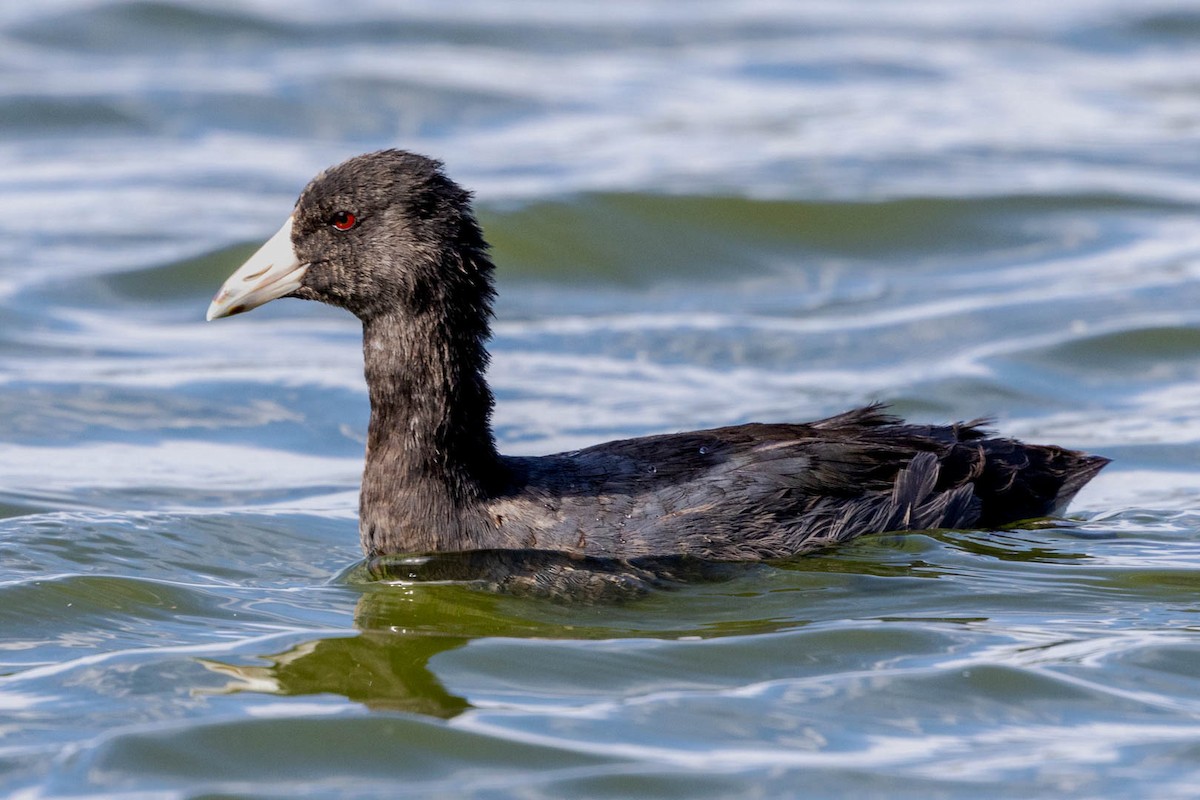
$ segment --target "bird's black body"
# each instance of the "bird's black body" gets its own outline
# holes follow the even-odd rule
[[[754,424],[610,442],[570,453],[522,458],[499,455],[490,428],[492,396],[484,378],[493,286],[486,244],[470,208],[470,195],[443,175],[439,162],[397,150],[356,157],[318,176],[302,193],[290,222],[298,285],[287,294],[348,308],[363,321],[365,369],[372,408],[360,511],[361,542],[368,556],[477,550],[533,549],[614,558],[686,555],[721,561],[786,557],[873,532],[937,528],[992,527],[1060,512],[1079,489],[1107,463],[1107,458],[987,436],[974,424],[931,426],[903,424],[875,405],[810,424]],[[252,284],[261,274],[254,259],[232,277],[209,311],[211,316],[235,313],[279,295]]]

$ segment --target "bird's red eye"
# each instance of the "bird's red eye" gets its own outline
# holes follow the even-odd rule
[[[355,227],[358,221],[356,215],[347,211],[338,211],[331,217],[331,223],[334,228],[340,231],[347,231]]]

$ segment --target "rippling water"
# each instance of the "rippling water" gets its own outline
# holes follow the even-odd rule
[[[360,3],[336,12],[327,3],[58,0],[0,9],[0,793],[16,796],[1024,797],[1194,797],[1200,785],[1200,229],[1200,4],[1193,2],[914,2]],[[220,325],[201,321],[209,296],[236,264],[276,228],[313,172],[352,154],[392,145],[437,155],[476,195],[502,273],[493,367],[499,441],[512,454],[562,450],[614,437],[760,419],[805,419],[880,399],[920,421],[994,416],[1003,432],[1092,450],[1115,459],[1060,523],[994,534],[950,532],[870,537],[820,556],[647,587],[618,602],[592,604],[491,592],[452,558],[405,567],[416,579],[379,580],[359,564],[355,512],[367,408],[354,320],[313,304],[284,301]]]

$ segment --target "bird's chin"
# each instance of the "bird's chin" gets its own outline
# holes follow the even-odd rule
[[[245,312],[275,299],[286,296],[301,296],[302,282],[309,265],[300,261],[295,252],[292,240],[293,218],[289,216],[281,228],[226,280],[211,302],[206,315],[209,320]]]

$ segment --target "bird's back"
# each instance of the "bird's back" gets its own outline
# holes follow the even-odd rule
[[[1052,446],[1037,446],[988,436],[973,423],[948,426],[906,425],[872,406],[810,424],[752,424],[610,442],[574,452],[536,458],[506,458],[512,482],[489,505],[489,519],[512,540],[529,547],[629,558],[680,553],[720,560],[778,558],[806,552],[869,533],[938,528],[994,527],[1057,513],[1108,460]]]

